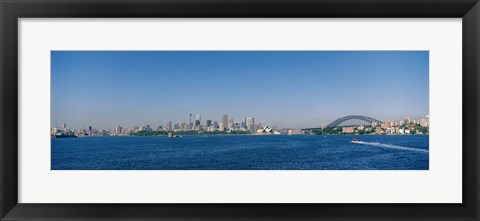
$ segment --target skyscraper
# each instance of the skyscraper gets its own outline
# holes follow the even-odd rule
[[[250,132],[254,132],[255,130],[255,125],[254,118],[252,117],[248,117],[247,119],[246,117],[246,122],[247,128]]]
[[[206,126],[208,127],[212,126],[212,120],[206,120]]]
[[[200,114],[196,114],[196,116],[195,127],[199,126],[201,123],[201,115]]]
[[[246,118],[244,117],[243,116],[241,124],[241,128],[246,129],[247,129]]]
[[[192,121],[191,117],[192,119],[192,112],[190,112],[189,115],[189,130],[191,130],[193,126]]]
[[[122,130],[123,128],[122,127],[118,125],[115,130],[115,132],[117,135],[122,134]]]
[[[223,114],[222,119],[223,128],[222,129],[221,127],[222,131],[226,129],[228,126],[228,116],[227,114]]]
[[[234,124],[233,119],[229,119],[228,129],[231,131],[235,130],[234,129]]]

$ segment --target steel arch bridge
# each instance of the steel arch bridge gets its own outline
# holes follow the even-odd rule
[[[346,116],[339,118],[327,125],[327,127],[332,128],[337,127],[342,123],[348,120],[353,120],[351,119],[357,120],[361,120],[366,122],[371,123],[375,122],[379,124],[384,123],[381,121],[367,116],[357,115],[348,115],[350,116]]]

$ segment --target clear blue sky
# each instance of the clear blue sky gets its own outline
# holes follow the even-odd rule
[[[257,122],[281,128],[294,128],[317,127],[324,123],[329,123],[339,117],[352,114],[366,115],[380,120],[403,119],[406,115],[414,118],[427,115],[429,110],[429,51],[51,51],[51,126],[66,124],[73,128],[92,127],[102,129],[108,129],[120,125],[126,127],[140,126],[148,124],[155,128],[169,121],[175,123],[188,122],[188,112],[202,114],[202,121],[209,119],[221,121],[221,114],[226,113],[238,123],[243,116],[253,116]]]

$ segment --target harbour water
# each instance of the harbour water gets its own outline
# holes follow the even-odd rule
[[[58,170],[429,170],[429,135],[371,135],[357,136],[341,135],[337,136],[301,135],[277,135],[265,136],[243,135],[226,135],[224,136],[187,136],[175,138],[159,137],[94,137],[51,139],[51,170]],[[360,141],[356,143],[350,142],[354,137]]]

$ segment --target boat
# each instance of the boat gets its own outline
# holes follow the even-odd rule
[[[77,136],[72,133],[63,133],[59,132],[61,133],[57,133],[52,137],[57,138],[77,138]]]
[[[353,138],[351,142],[354,143],[355,143],[359,141],[355,138]]]
[[[168,138],[172,138],[183,137],[177,134],[175,134],[171,132],[170,131],[167,135]]]

